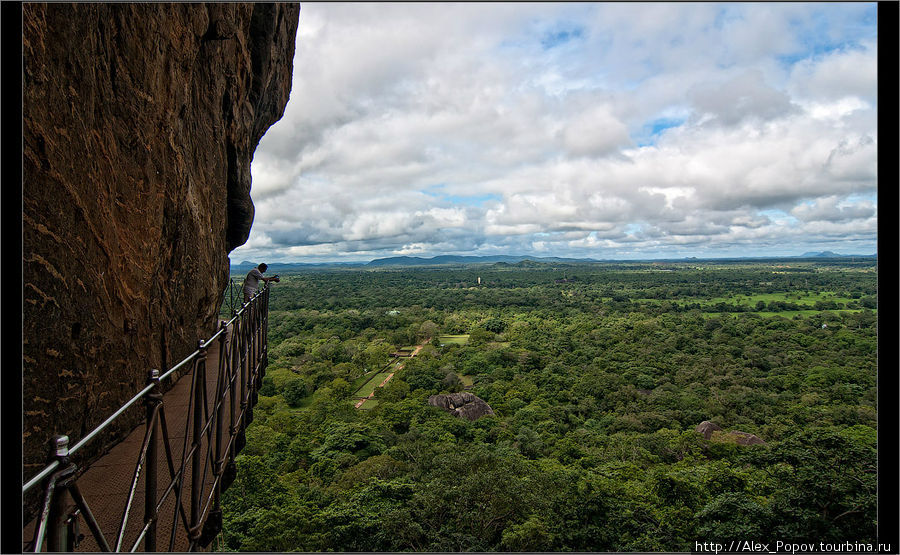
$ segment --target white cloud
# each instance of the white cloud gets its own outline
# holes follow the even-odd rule
[[[830,196],[817,199],[809,203],[800,204],[791,210],[791,214],[800,220],[806,222],[845,222],[849,220],[867,220],[874,217],[876,213],[875,205],[870,201],[864,201],[852,203],[837,196]]]
[[[789,88],[793,94],[801,98],[822,101],[835,101],[849,98],[857,99],[861,102],[870,102],[874,99],[877,88],[877,47],[865,40],[859,49],[844,51],[837,51],[820,58],[809,58],[795,65],[791,73],[791,81]]]
[[[818,240],[819,213],[837,216],[850,246],[874,244],[874,202],[857,200],[877,188],[875,37],[869,5],[819,4],[310,4],[302,6],[291,97],[283,119],[264,136],[253,162],[253,192],[257,213],[248,244],[232,253],[232,260],[251,254],[274,259],[361,258],[404,253],[548,253],[600,257],[649,249],[705,249],[746,253],[751,242],[792,252]],[[765,214],[774,207],[795,217],[775,220]]]

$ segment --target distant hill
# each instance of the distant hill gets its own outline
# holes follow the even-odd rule
[[[346,267],[363,266],[365,262],[334,262],[312,263],[274,263],[268,263],[266,274],[271,275],[290,270],[316,269],[326,267]],[[233,273],[243,273],[248,272],[253,268],[257,267],[259,263],[255,263],[247,261],[243,261],[238,264],[230,264],[230,271]]]
[[[844,255],[835,253],[831,251],[825,251],[817,252],[811,251],[800,255],[800,258],[840,258],[853,257],[857,258],[866,257],[875,257],[875,254],[869,255],[852,254],[848,255]]]
[[[271,275],[279,272],[313,270],[328,268],[343,268],[416,267],[459,264],[496,264],[500,266],[515,265],[527,267],[550,263],[555,264],[603,263],[620,264],[656,262],[715,262],[720,263],[750,260],[756,261],[773,260],[788,261],[802,258],[817,259],[843,259],[854,258],[873,259],[878,258],[876,254],[863,255],[859,254],[842,255],[829,251],[815,252],[811,251],[798,256],[762,257],[708,258],[687,257],[678,259],[656,258],[617,260],[583,258],[541,257],[518,255],[472,256],[454,255],[441,255],[428,258],[409,256],[400,256],[376,259],[369,262],[334,262],[302,263],[298,262],[280,263],[274,262],[268,264],[267,274]],[[231,273],[245,273],[257,266],[258,262],[245,261],[230,266]]]
[[[449,264],[505,263],[514,264],[526,261],[549,263],[561,263],[598,262],[593,259],[585,259],[550,257],[516,256],[503,255],[489,256],[474,256],[443,255],[430,258],[404,256],[384,258],[372,260],[366,266],[373,267],[396,266],[425,266]]]

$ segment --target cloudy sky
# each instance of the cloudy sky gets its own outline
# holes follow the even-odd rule
[[[252,165],[255,218],[248,243],[231,253],[231,261],[356,261],[396,255],[497,254],[586,257],[604,259],[794,255],[819,249],[848,254],[875,253],[877,213],[876,4],[625,3],[348,4],[302,3],[290,99],[283,117],[261,140]]]

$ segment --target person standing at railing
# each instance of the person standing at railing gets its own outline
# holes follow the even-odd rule
[[[267,264],[261,263],[257,268],[253,268],[247,275],[243,283],[243,302],[246,303],[255,295],[258,289],[258,283],[261,280],[267,283],[270,281],[277,282],[281,281],[278,276],[266,277],[262,275],[267,269]]]

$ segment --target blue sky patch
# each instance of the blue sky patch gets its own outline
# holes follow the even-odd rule
[[[812,15],[811,21],[791,21],[790,26],[796,33],[798,43],[802,45],[800,50],[775,57],[782,66],[788,68],[799,61],[810,58],[818,58],[837,51],[862,50],[861,41],[867,39],[872,40],[876,39],[875,24],[877,13],[876,4],[847,6],[843,5],[833,5]],[[849,33],[845,31],[842,36],[835,36],[834,30],[840,28],[834,24],[836,18],[845,19],[845,29],[854,31]]]
[[[644,124],[639,135],[634,142],[640,147],[655,145],[658,138],[664,130],[681,126],[687,120],[684,118],[663,117],[652,120]]]
[[[548,50],[567,43],[573,40],[583,38],[584,34],[584,27],[576,26],[569,27],[558,29],[545,33],[540,40],[541,45],[544,50]]]
[[[877,204],[878,199],[877,192],[871,192],[869,193],[858,193],[850,194],[845,198],[846,202],[854,203],[867,201],[872,203]]]
[[[781,209],[768,209],[757,212],[761,215],[769,217],[774,222],[779,222],[791,224],[799,223],[796,217]]]
[[[862,50],[858,43],[850,41],[845,42],[828,44],[824,43],[820,43],[808,45],[807,49],[789,54],[776,56],[776,59],[782,67],[789,68],[799,61],[824,56],[839,51]]]
[[[623,230],[625,234],[633,235],[642,231],[643,227],[640,223],[630,223],[625,226]]]
[[[666,129],[677,127],[681,125],[685,122],[685,118],[659,118],[645,125],[649,126],[651,135],[656,136]]]
[[[495,193],[490,193],[479,195],[472,195],[464,196],[448,194],[443,191],[445,184],[439,184],[428,187],[421,192],[436,199],[456,205],[473,206],[480,206],[489,201],[502,201],[502,196]]]

